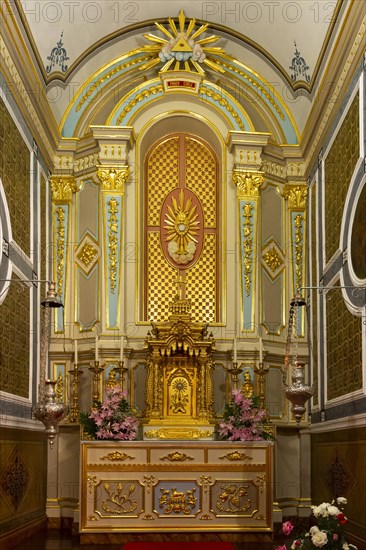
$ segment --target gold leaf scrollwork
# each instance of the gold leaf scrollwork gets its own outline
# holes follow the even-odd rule
[[[118,223],[119,203],[115,198],[111,198],[108,202],[108,211],[109,215],[108,222],[108,236],[109,258],[109,272],[110,284],[111,292],[114,293],[116,288],[117,282],[117,266],[118,244],[119,240],[118,235]]]
[[[307,186],[303,185],[291,186],[293,185],[286,185],[284,189],[284,196],[288,201],[290,208],[306,208],[306,203],[308,190]]]
[[[89,242],[85,243],[78,255],[78,257],[83,264],[87,267],[89,266],[89,265],[94,259],[98,252],[97,248],[92,244],[92,243]]]
[[[263,256],[263,258],[268,267],[273,271],[271,272],[275,272],[278,267],[280,267],[283,262],[277,251],[274,247],[271,247]]]
[[[304,217],[299,213],[295,218],[295,258],[296,288],[297,292],[302,286],[302,282],[303,276],[302,267],[303,253],[302,255],[303,247],[303,225]]]
[[[93,514],[92,514],[88,516],[88,521],[96,521],[98,520],[97,516],[96,516]]]
[[[191,489],[186,491],[179,491],[175,488],[168,489],[160,488],[161,494],[159,501],[160,507],[164,509],[164,514],[179,513],[190,514],[192,510],[196,505],[197,499],[194,495],[196,488]]]
[[[136,104],[142,101],[146,98],[151,97],[149,96],[164,92],[163,84],[152,85],[150,88],[145,89],[138,93],[134,95],[125,108],[121,112],[118,117],[116,122],[117,126],[119,126],[128,112],[130,112],[132,108],[136,106]]]
[[[151,491],[152,487],[154,484],[156,480],[156,479],[153,475],[147,476],[145,474],[143,484],[144,484],[146,488],[146,492],[149,494]]]
[[[227,454],[219,458],[223,460],[226,459],[230,461],[239,461],[247,459],[248,460],[252,460],[252,457],[248,455],[245,453],[241,453],[238,451],[234,451],[232,452]]]
[[[260,493],[263,493],[264,489],[264,485],[266,480],[266,476],[264,475],[257,475],[256,484],[259,487]]]
[[[129,176],[130,170],[128,166],[126,166],[121,169],[117,169],[113,168],[108,169],[98,168],[97,175],[100,180],[102,184],[102,189],[109,191],[124,191],[124,186]]]
[[[62,202],[71,202],[73,192],[74,194],[77,190],[75,179],[73,176],[52,176],[50,179],[52,194],[52,199],[53,203]]]
[[[121,515],[130,513],[135,511],[137,507],[137,501],[131,498],[136,491],[136,487],[133,483],[125,484],[120,482],[116,484],[103,483],[103,487],[109,497],[102,501],[102,509],[108,513]]]
[[[237,485],[233,483],[226,485],[221,485],[221,491],[218,499],[216,503],[216,506],[220,511],[228,513],[233,513],[246,512],[251,508],[252,504],[251,500],[248,496],[248,485]]]
[[[213,483],[211,476],[209,476],[201,475],[200,478],[202,485],[204,493],[207,494],[209,490],[209,486],[214,484]]]
[[[56,259],[57,289],[57,293],[61,296],[63,291],[64,273],[65,251],[65,213],[63,207],[59,206],[56,210]]]
[[[63,393],[64,385],[63,376],[61,372],[60,372],[57,379],[56,390],[57,401],[62,402],[63,400]]]
[[[214,518],[210,515],[208,514],[204,514],[198,519],[203,520],[211,520]]]
[[[204,95],[208,97],[211,97],[213,101],[218,103],[226,109],[234,119],[239,126],[240,130],[245,131],[245,126],[242,120],[237,111],[222,94],[206,86],[201,86],[199,91],[200,95]]]
[[[234,168],[232,179],[234,185],[238,188],[240,196],[244,196],[259,197],[259,187],[263,184],[264,180],[263,173],[258,171],[254,172],[244,171]]]
[[[251,288],[252,265],[253,259],[252,260],[253,250],[253,225],[252,221],[253,217],[252,211],[254,207],[248,201],[243,207],[243,251],[244,273],[245,287],[246,295],[249,296]]]
[[[100,460],[119,461],[124,461],[128,459],[130,460],[134,460],[136,458],[125,453],[122,453],[118,451],[114,451],[116,452],[110,453],[100,458]]]
[[[89,475],[88,473],[87,477],[88,491],[91,495],[93,493],[93,489],[98,483],[97,476],[95,475]]]
[[[142,518],[142,520],[155,520],[155,518],[150,514],[145,514]]]
[[[191,457],[185,454],[186,453],[181,453],[177,451],[174,452],[160,458],[160,460],[168,460],[172,462],[182,462],[188,460],[193,460],[193,457]]]

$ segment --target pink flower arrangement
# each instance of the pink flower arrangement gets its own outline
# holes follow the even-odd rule
[[[312,514],[318,524],[311,527],[308,532],[296,538],[290,546],[291,550],[315,550],[320,548],[324,550],[357,550],[357,547],[346,542],[342,527],[347,523],[347,519],[342,510],[344,505],[347,504],[347,499],[343,497],[339,497],[330,503],[324,502],[318,506],[312,506]],[[295,526],[289,521],[282,523],[282,532],[287,536],[293,532]],[[276,550],[287,550],[286,544],[278,546]]]
[[[251,398],[247,398],[238,390],[232,390],[232,402],[226,406],[223,422],[219,423],[217,431],[219,439],[235,441],[258,441],[266,439],[273,439],[272,435],[265,431],[265,422],[267,415],[267,411],[259,407],[259,398],[255,396]]]
[[[131,413],[129,405],[126,399],[127,393],[118,386],[106,390],[106,396],[103,402],[97,404],[91,409],[90,414],[86,413],[81,413],[80,420],[83,425],[84,432],[93,438],[99,439],[128,440],[134,440],[137,436],[137,430],[139,423],[138,419]]]

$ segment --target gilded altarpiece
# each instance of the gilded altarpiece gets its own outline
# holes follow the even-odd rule
[[[220,295],[219,242],[218,208],[219,200],[218,162],[210,146],[197,137],[185,134],[175,134],[165,138],[153,146],[147,156],[145,164],[145,197],[144,224],[145,234],[144,279],[145,283],[144,320],[154,322],[167,319],[169,312],[169,304],[175,296],[175,282],[178,276],[185,276],[187,294],[193,298],[192,307],[192,317],[196,322],[215,323],[220,321],[221,311],[219,296]]]

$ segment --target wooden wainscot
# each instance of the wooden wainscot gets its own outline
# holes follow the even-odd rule
[[[183,441],[146,441],[118,442],[82,441],[81,446],[81,458],[80,532],[82,537],[86,533],[176,531],[209,531],[272,532],[272,496],[273,442]]]

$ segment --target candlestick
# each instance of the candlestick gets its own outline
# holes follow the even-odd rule
[[[234,357],[233,362],[236,363],[237,361],[237,346],[236,337],[234,337]]]
[[[122,335],[121,339],[120,350],[120,360],[122,363],[123,359],[124,345],[124,338]]]
[[[263,346],[262,339],[260,336],[259,341],[259,362],[262,363],[263,363]]]
[[[95,362],[98,362],[99,361],[99,357],[98,342],[98,336],[96,336],[95,341]]]
[[[78,362],[78,342],[76,339],[74,342],[74,363],[77,364]]]

